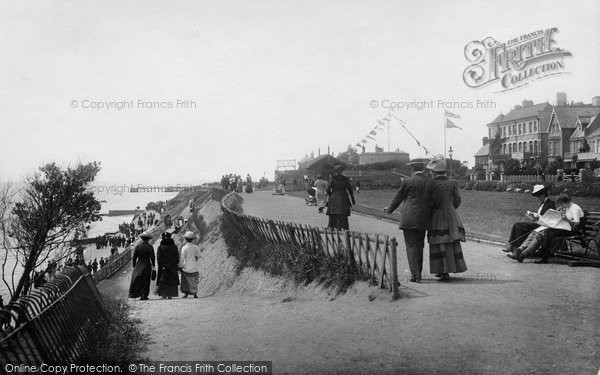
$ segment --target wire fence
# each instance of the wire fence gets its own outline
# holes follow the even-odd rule
[[[350,267],[354,267],[366,273],[372,283],[388,289],[392,294],[393,299],[399,299],[397,267],[397,242],[395,238],[387,235],[370,234],[327,228],[319,228],[307,225],[278,221],[240,214],[230,209],[231,203],[235,193],[230,193],[221,200],[221,207],[226,219],[230,221],[242,235],[265,242],[279,244],[291,244],[319,251],[323,256],[332,257],[336,255],[343,254],[346,258]]]
[[[66,268],[61,274],[57,275],[48,283],[8,304],[4,309],[0,309],[0,366],[4,369],[6,364],[37,365],[50,362],[74,362],[86,351],[90,349],[95,325],[106,314],[103,302],[92,278],[84,266]]]

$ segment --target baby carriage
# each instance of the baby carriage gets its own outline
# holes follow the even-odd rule
[[[311,206],[316,206],[317,204],[316,196],[316,192],[315,188],[309,186],[306,188],[307,194],[308,192],[308,197],[305,198],[305,201],[306,205]]]

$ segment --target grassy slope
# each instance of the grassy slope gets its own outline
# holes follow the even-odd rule
[[[520,221],[526,210],[535,211],[539,206],[538,201],[529,194],[500,192],[494,192],[467,190],[461,190],[462,203],[458,210],[468,235],[484,239],[505,242],[508,237],[512,224],[516,221]],[[354,209],[358,212],[395,220],[400,220],[397,211],[390,215],[383,213],[382,209],[389,205],[395,194],[394,190],[372,190],[368,191],[361,191],[360,195],[355,195],[357,204]],[[596,198],[573,197],[573,201],[586,210],[593,211],[600,211],[600,199]],[[293,192],[289,195],[304,197],[308,194],[303,192]]]

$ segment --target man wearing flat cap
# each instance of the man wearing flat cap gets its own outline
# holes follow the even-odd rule
[[[431,220],[431,213],[433,182],[431,178],[424,174],[425,163],[421,161],[414,161],[406,164],[411,167],[413,173],[411,177],[403,179],[399,190],[388,208],[384,209],[384,211],[391,214],[394,210],[400,206],[401,219],[399,228],[402,229],[404,238],[409,266],[411,273],[411,282],[419,282],[421,278],[424,242],[426,232],[429,228]]]
[[[549,209],[555,209],[556,207],[555,202],[549,198],[547,187],[540,184],[534,186],[531,195],[535,197],[541,202],[537,212],[527,212],[526,216],[531,220],[529,221],[522,221],[514,224],[511,230],[507,247],[503,251],[508,252],[512,252],[521,245],[529,234],[531,232],[538,227],[537,220]]]

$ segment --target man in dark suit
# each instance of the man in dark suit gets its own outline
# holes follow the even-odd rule
[[[411,167],[413,174],[412,176],[403,180],[399,190],[392,201],[389,207],[384,209],[384,211],[391,214],[396,208],[400,206],[401,221],[399,226],[403,231],[408,261],[411,273],[411,282],[419,282],[421,278],[424,242],[426,232],[430,227],[433,182],[431,178],[424,174],[425,163],[420,161],[408,163]]]
[[[548,190],[544,185],[538,184],[540,185],[535,185],[531,194],[539,200],[541,204],[537,211],[526,216],[532,220],[530,221],[523,221],[515,223],[512,228],[507,246],[503,251],[508,252],[512,252],[521,245],[529,234],[532,231],[538,227],[537,220],[549,209],[555,209],[556,207],[555,202],[549,198]]]

